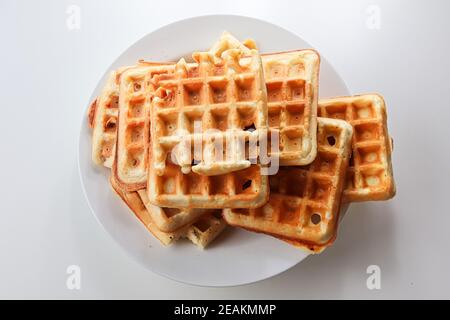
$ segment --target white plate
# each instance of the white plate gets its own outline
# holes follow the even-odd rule
[[[79,141],[79,173],[86,198],[93,213],[103,227],[122,248],[147,268],[159,274],[178,281],[201,286],[230,286],[246,284],[274,276],[292,267],[304,259],[307,254],[271,237],[229,228],[207,249],[202,251],[187,241],[182,241],[170,247],[164,247],[148,233],[129,210],[112,191],[108,182],[109,170],[95,166],[91,160],[91,134],[85,117],[83,117]],[[274,52],[313,47],[298,36],[275,25],[256,19],[238,16],[221,15],[198,17],[180,21],[161,28],[149,34],[131,46],[114,62],[98,84],[91,96],[90,102],[99,94],[109,71],[120,66],[134,64],[139,58],[154,61],[173,61],[182,56],[189,56],[193,50],[206,49],[226,30],[241,39],[251,38],[255,39],[261,52]],[[324,97],[348,94],[348,90],[340,77],[325,59],[321,56],[320,96]]]

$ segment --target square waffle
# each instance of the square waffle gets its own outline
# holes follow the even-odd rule
[[[341,196],[345,181],[345,176],[351,152],[352,127],[344,121],[333,119],[318,118],[318,132],[317,136],[318,150],[317,156],[313,163],[304,167],[281,167],[276,175],[270,176],[270,195],[269,202],[260,208],[252,209],[224,209],[223,215],[227,223],[254,231],[268,234],[304,244],[306,248],[316,248],[320,251],[333,242],[336,234]]]
[[[127,191],[134,191],[145,188],[146,184],[148,163],[148,152],[150,141],[150,109],[151,101],[155,88],[151,79],[157,74],[166,74],[174,72],[174,64],[162,64],[138,68],[131,68],[123,73],[120,80],[119,108],[119,112],[117,134],[117,143],[113,168],[113,173],[118,183]]]
[[[269,127],[272,132],[277,132],[279,137],[279,150],[270,152],[271,156],[278,155],[280,165],[306,165],[311,163],[315,158],[317,151],[316,137],[317,119],[318,81],[320,57],[316,51],[310,50],[299,50],[293,51],[261,55],[262,59],[267,90]]]
[[[188,65],[183,58],[177,63],[175,72],[170,74],[156,75],[153,80],[157,89],[152,103],[151,122],[151,137],[154,169],[159,176],[164,172],[168,156],[175,156],[175,163],[181,167],[183,173],[187,174],[191,172],[206,175],[218,175],[249,168],[252,162],[246,158],[245,143],[252,139],[254,141],[262,134],[266,133],[268,128],[267,113],[267,97],[263,74],[261,59],[256,50],[250,50],[251,54],[243,57],[245,51],[238,49],[228,49],[221,53],[221,58],[211,52],[193,53],[195,64]],[[197,144],[199,151],[195,150]]]
[[[391,156],[392,148],[387,126],[387,117],[384,99],[379,94],[366,94],[357,96],[326,99],[319,101],[319,115],[322,117],[333,118],[345,120],[353,126],[354,132],[352,143],[353,154],[350,163],[347,175],[347,184],[344,191],[344,201],[349,202],[377,200],[384,200],[392,198],[395,194],[395,186],[392,167]]]
[[[148,133],[150,104],[156,87],[152,79],[156,75],[162,75],[173,74],[175,71],[175,63],[159,63],[145,62],[141,61],[139,65],[144,67],[131,69],[123,75],[120,87],[120,95],[122,98],[119,104],[119,123],[117,150],[117,166],[113,169],[116,179],[121,186],[130,191],[145,188],[148,160],[147,156],[150,142]],[[233,48],[238,48],[245,54],[250,54],[251,50],[245,46],[227,32],[224,32],[219,41],[211,48],[209,52],[215,59],[219,59],[223,51]],[[198,70],[198,63],[190,63],[185,66],[190,70]],[[117,128],[113,131],[111,127],[110,134],[117,133]],[[253,42],[248,41],[248,45],[255,46]],[[110,140],[115,142],[115,137]]]

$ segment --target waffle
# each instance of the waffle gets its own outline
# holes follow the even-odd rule
[[[153,93],[155,88],[151,80],[156,74],[164,74],[174,72],[174,64],[162,64],[138,68],[133,68],[126,71],[122,74],[120,81],[119,118],[117,133],[117,149],[113,169],[113,173],[118,183],[127,191],[134,191],[145,188],[146,184],[148,163],[148,151],[150,140],[150,106]]]
[[[287,239],[280,237],[276,237],[276,238],[285,242],[300,249],[302,249],[308,252],[309,253],[316,254],[320,253],[335,240],[336,236],[336,232],[334,236],[328,243],[323,244],[311,243],[299,241],[297,240]],[[343,203],[341,198],[341,207],[340,205],[338,224],[341,220],[342,222],[343,217],[348,209],[349,203]]]
[[[88,109],[88,124],[91,129],[94,129],[94,124],[95,116],[97,111],[97,107],[98,103],[97,102],[98,98],[95,98],[94,101],[92,101]]]
[[[116,139],[116,128],[118,117],[118,80],[122,71],[128,68],[126,67],[110,73],[107,82],[101,94],[91,105],[89,113],[89,122],[93,130],[92,141],[92,159],[96,164],[111,167],[113,163]]]
[[[339,210],[342,192],[351,151],[352,127],[344,121],[333,119],[318,118],[318,154],[313,163],[304,167],[281,167],[276,175],[270,176],[270,186],[271,192],[269,202],[262,207],[255,209],[224,209],[223,216],[228,224],[272,235],[307,245],[311,248],[320,251],[333,242],[336,234]]]
[[[201,215],[205,215],[207,213],[212,210],[200,209],[189,209],[167,208],[159,207],[154,205],[150,203],[148,198],[146,189],[140,189],[138,193],[148,212],[156,226],[162,231],[167,232],[172,232],[192,223],[196,221]]]
[[[309,164],[315,159],[317,151],[316,134],[317,120],[318,80],[320,57],[316,51],[310,50],[299,50],[293,51],[262,55],[262,59],[267,90],[269,127],[271,131],[279,134],[279,150],[270,152],[270,156],[278,156],[280,165],[288,166]]]
[[[153,166],[159,176],[164,172],[168,155],[172,156],[185,174],[192,172],[204,175],[220,175],[250,167],[251,161],[246,157],[245,142],[254,141],[268,129],[266,94],[261,59],[256,50],[252,50],[250,55],[243,57],[245,52],[239,49],[229,49],[222,52],[220,58],[211,52],[193,53],[195,64],[187,64],[183,58],[178,62],[174,73],[156,76],[153,79],[158,88],[152,103],[151,124]]]
[[[352,143],[353,155],[349,167],[347,175],[347,184],[344,191],[344,201],[351,202],[377,200],[384,200],[392,198],[395,194],[395,187],[391,159],[392,148],[387,126],[387,117],[385,103],[382,97],[377,94],[368,94],[358,96],[333,98],[319,101],[319,116],[346,120],[353,126],[354,132]]]
[[[227,224],[224,220],[221,215],[221,210],[217,210],[213,213],[211,213],[204,215],[202,215],[196,222],[191,225],[187,231],[186,236],[189,240],[201,248],[204,248],[210,244],[225,228]]]
[[[146,207],[137,192],[128,192],[121,188],[112,176],[110,180],[113,189],[133,212],[140,221],[147,229],[152,234],[164,245],[169,245],[181,238],[187,238],[197,246],[203,249],[209,245],[225,228],[226,224],[222,217],[221,218],[220,210],[213,210],[199,217],[194,221],[172,232],[166,232],[159,229],[152,219],[152,215]]]
[[[111,72],[103,89],[100,95],[91,103],[88,114],[88,120],[89,124],[92,129],[92,158],[94,163],[111,168],[114,159],[116,143],[118,118],[119,98],[119,90],[120,78],[123,72],[135,68],[145,67],[155,65],[159,65],[160,63],[141,61],[140,60],[136,66],[131,66],[123,67]]]
[[[172,163],[168,162],[164,169],[162,175],[157,175],[152,164],[149,168],[149,175],[147,189],[149,200],[152,204],[162,207],[189,208],[208,208],[212,209],[227,208],[255,208],[261,206],[267,201],[269,194],[268,177],[260,174],[261,169],[259,165],[252,165],[245,169],[238,171],[216,176],[210,176],[200,175],[194,172],[188,174],[184,174],[179,166]]]
[[[157,74],[173,74],[175,70],[175,63],[167,63],[161,64],[141,61],[140,66],[149,66],[146,68],[135,68],[128,71],[123,75],[120,87],[120,95],[123,99],[119,102],[120,107],[119,124],[119,135],[117,147],[117,165],[113,170],[117,180],[122,187],[130,191],[137,190],[145,188],[147,172],[148,160],[147,156],[150,141],[148,136],[149,116],[150,103],[155,89],[155,84],[150,80]],[[208,52],[218,60],[224,50],[231,48],[239,48],[245,54],[250,54],[251,50],[246,47],[225,31],[219,40]],[[198,70],[198,64],[194,63],[190,63],[185,66],[190,70]],[[246,42],[248,46],[256,47],[254,43],[250,40]]]
[[[188,226],[181,228],[174,232],[164,232],[157,228],[156,224],[153,221],[151,216],[144,205],[139,196],[137,192],[127,192],[126,190],[122,189],[112,175],[110,181],[111,185],[113,189],[127,205],[131,209],[135,215],[142,223],[147,229],[151,233],[164,245],[169,245],[180,238],[185,236],[190,226]]]

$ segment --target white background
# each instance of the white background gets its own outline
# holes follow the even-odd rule
[[[450,212],[448,204],[450,197],[450,106],[446,98],[450,91],[449,70],[450,3],[446,1],[223,1],[14,1],[0,0],[0,57],[3,73],[0,82],[0,104],[2,113],[0,129],[0,196],[0,298],[289,298],[450,298]],[[168,23],[192,16],[218,13],[247,15],[269,21],[296,33],[313,46],[335,67],[353,93],[376,92],[383,93],[388,105],[390,131],[395,141],[393,162],[398,191],[396,198],[390,202],[352,205],[340,229],[339,237],[334,246],[319,256],[312,256],[285,273],[260,283],[235,288],[200,288],[177,283],[149,272],[128,257],[109,237],[96,222],[82,194],[76,159],[78,133],[88,100],[99,79],[119,54],[144,35]],[[82,269],[82,287],[80,291],[66,289],[66,268],[74,263]],[[373,264],[379,265],[382,273],[380,290],[368,290],[366,268]],[[68,30],[66,8],[73,4],[81,8],[81,29]],[[380,29],[367,28],[367,7],[374,4],[380,9]]]

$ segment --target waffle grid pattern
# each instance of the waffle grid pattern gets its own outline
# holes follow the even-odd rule
[[[246,228],[307,243],[323,245],[333,238],[337,224],[341,192],[343,187],[342,179],[344,178],[349,159],[352,130],[346,122],[327,119],[319,119],[318,140],[318,154],[313,163],[305,167],[281,167],[278,173],[270,178],[270,188],[271,192],[269,202],[265,206],[254,209],[224,209],[224,217],[229,224]]]
[[[245,148],[239,148],[239,144],[233,143],[230,137],[247,141],[253,136],[267,128],[266,94],[260,57],[255,53],[250,57],[245,66],[241,65],[242,60],[237,56],[229,56],[223,59],[221,63],[214,62],[215,58],[210,53],[199,53],[195,56],[199,64],[190,66],[182,60],[177,64],[176,72],[167,76],[154,77],[158,87],[153,103],[152,116],[152,140],[154,155],[153,160],[156,171],[161,174],[164,169],[168,154],[174,151],[178,163],[185,174],[191,171],[205,175],[216,175],[243,169],[249,167],[251,163],[246,158]],[[192,147],[195,141],[200,141],[202,148],[202,154],[194,154]],[[218,148],[217,141],[221,141],[221,152],[215,152]],[[184,145],[185,141],[189,142],[189,146]]]
[[[93,153],[92,151],[93,160],[96,164],[103,165],[107,167],[111,167],[113,162],[114,156],[117,132],[116,132],[118,117],[118,101],[119,97],[118,86],[116,82],[117,74],[116,72],[112,72],[102,93],[94,103],[96,103],[93,127]]]
[[[305,165],[312,162],[316,154],[316,128],[317,102],[319,57],[317,53],[311,50],[301,50],[274,54],[262,55],[268,100],[269,129],[279,131],[280,147],[279,152],[271,152],[271,156],[278,154],[281,165]]]
[[[118,118],[118,94],[112,93],[109,97],[106,106],[105,111],[102,122],[103,129],[104,127],[103,140],[101,146],[101,157],[103,162],[109,167],[111,166],[112,159],[114,155],[116,140],[116,129]]]
[[[163,207],[194,208],[232,208],[241,207],[245,208],[262,206],[267,200],[268,196],[268,177],[260,174],[261,167],[257,165],[253,165],[243,170],[215,176],[208,176],[202,175],[192,172],[185,174],[181,171],[180,167],[169,162],[166,166],[162,175],[157,175],[152,165],[150,166],[148,184],[147,189],[150,202],[156,205]]]
[[[148,162],[149,164],[148,153],[150,138],[150,104],[155,88],[151,80],[156,74],[165,74],[174,71],[174,65],[161,65],[131,69],[122,75],[120,85],[119,115],[118,138],[115,166],[114,171],[117,179],[126,190],[131,191],[135,191],[146,187],[146,183]]]
[[[391,147],[390,140],[387,129],[387,119],[384,101],[380,96],[373,94],[359,96],[343,97],[320,101],[319,106],[319,115],[323,117],[345,120],[352,125],[354,132],[352,143],[352,157],[347,174],[347,184],[344,193],[344,201],[362,201],[388,199],[395,193],[395,188],[392,174],[391,159]]]

